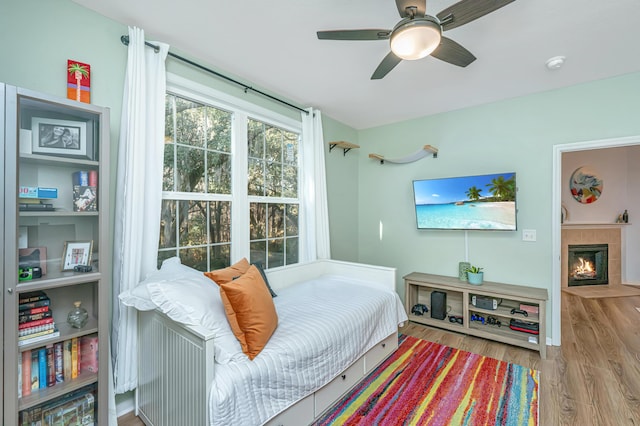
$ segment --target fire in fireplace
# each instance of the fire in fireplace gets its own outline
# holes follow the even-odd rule
[[[569,273],[568,282],[568,286],[574,286],[604,284],[608,284],[608,244],[589,244],[585,245],[568,245],[568,269]]]

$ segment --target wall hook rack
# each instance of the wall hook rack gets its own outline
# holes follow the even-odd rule
[[[389,159],[379,154],[375,154],[373,153],[369,154],[369,158],[380,160],[380,164],[384,164],[385,161],[392,163],[401,164],[409,163],[414,162],[427,156],[431,155],[437,159],[438,149],[430,145],[424,145],[420,150],[416,152],[401,158],[393,159]]]
[[[338,147],[343,149],[343,156],[352,149],[356,148],[360,148],[360,146],[356,144],[351,143],[344,141],[332,141],[334,142],[329,142],[329,151],[331,152],[333,148]]]

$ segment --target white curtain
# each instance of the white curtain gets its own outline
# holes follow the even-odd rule
[[[129,29],[128,61],[124,88],[120,137],[117,162],[115,223],[114,242],[112,344],[114,358],[113,369],[116,393],[122,393],[137,388],[137,320],[135,309],[123,305],[118,298],[119,293],[133,288],[151,272],[156,270],[162,189],[162,170],[163,160],[166,77],[165,62],[169,46],[165,44],[152,42],[160,47],[157,53],[150,47],[145,48],[144,31],[135,27]]]
[[[303,186],[300,227],[301,240],[305,242],[301,247],[300,254],[300,261],[310,261],[318,259],[330,259],[330,245],[326,183],[325,155],[321,111],[308,108],[308,114],[302,112],[302,180]]]

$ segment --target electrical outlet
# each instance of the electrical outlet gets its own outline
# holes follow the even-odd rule
[[[535,242],[536,240],[536,230],[526,229],[525,228],[522,232],[522,240],[524,241]]]

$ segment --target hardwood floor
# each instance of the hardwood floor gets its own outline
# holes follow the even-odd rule
[[[124,415],[118,418],[118,426],[144,426],[144,423],[137,417],[132,412]]]
[[[411,323],[400,329],[403,333],[453,347],[526,366],[540,371],[540,426],[574,425],[587,426],[607,426],[640,425],[640,312],[635,308],[640,306],[640,296],[600,298],[585,298],[562,292],[562,345],[558,347],[547,347],[547,360],[541,360],[537,352]],[[131,414],[119,418],[119,426],[142,426],[142,422]]]

